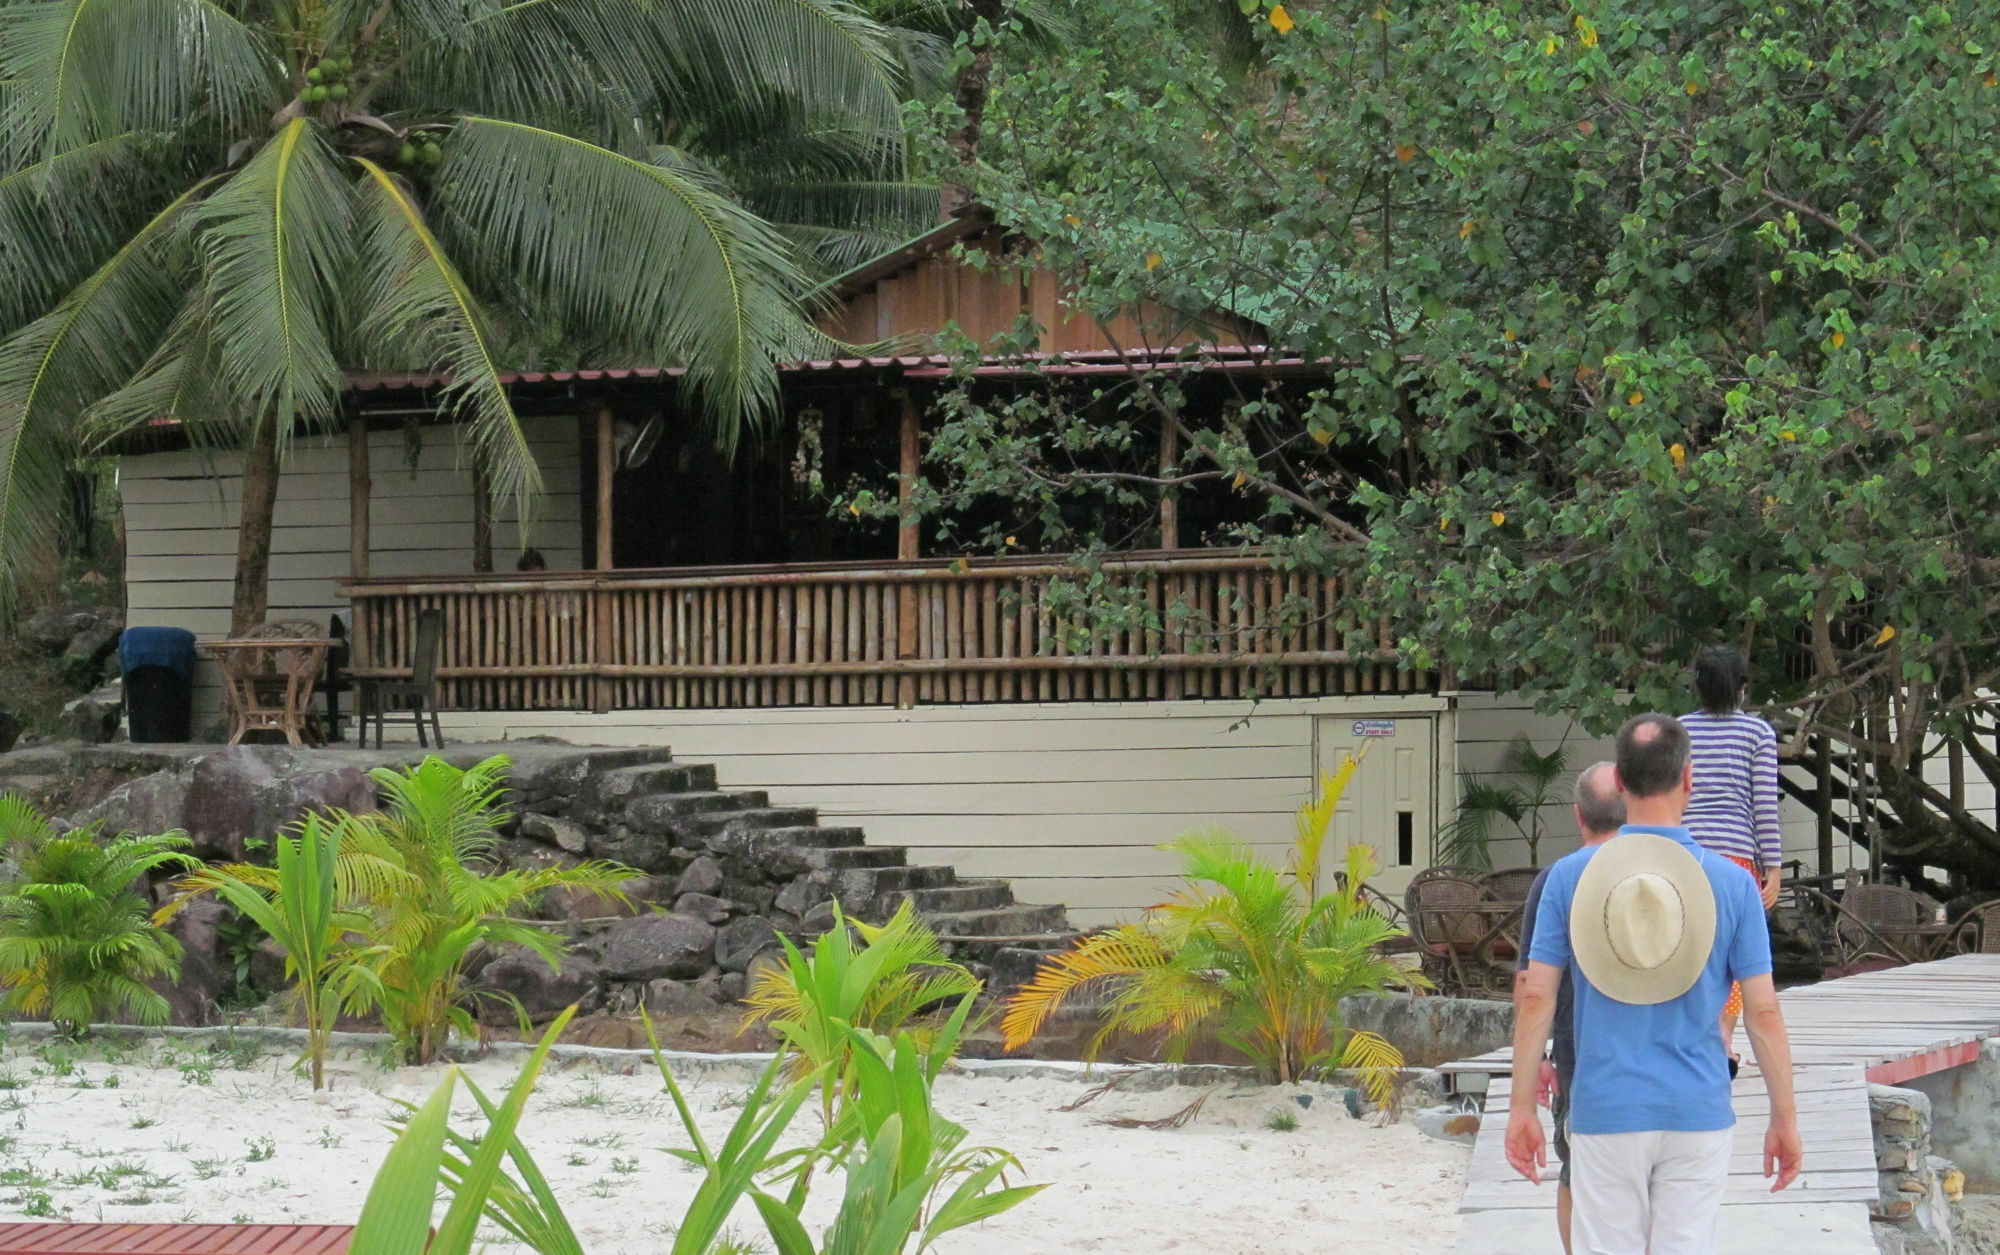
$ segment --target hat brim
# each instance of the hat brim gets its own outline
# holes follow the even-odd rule
[[[1652,833],[1630,833],[1615,837],[1597,849],[1580,875],[1570,908],[1571,949],[1581,972],[1597,990],[1618,1002],[1651,1006],[1683,996],[1695,985],[1713,949],[1716,927],[1716,907],[1713,889],[1696,856],[1672,839]],[[1641,871],[1668,879],[1681,899],[1683,914],[1682,943],[1666,961],[1652,968],[1634,968],[1620,959],[1610,941],[1606,912],[1612,889],[1627,877]]]

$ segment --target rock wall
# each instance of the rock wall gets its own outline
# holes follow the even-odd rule
[[[1878,1244],[1886,1255],[1964,1255],[1965,1247],[1954,1237],[1959,1225],[1957,1210],[1965,1190],[1965,1176],[1951,1161],[1933,1153],[1933,1106],[1929,1096],[1917,1090],[1870,1084],[1869,1091],[1875,1157],[1880,1179],[1880,1194],[1870,1213]]]
[[[1977,1061],[1907,1082],[1909,1088],[1929,1096],[1933,1113],[1932,1138],[1936,1151],[1955,1161],[1965,1174],[1973,1190],[1982,1193],[2000,1193],[2000,1039],[1984,1041]]]

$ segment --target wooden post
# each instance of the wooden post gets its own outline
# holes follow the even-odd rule
[[[472,459],[473,535],[472,569],[476,573],[491,573],[493,569],[493,505],[489,475],[484,457],[475,452]]]
[[[1160,549],[1175,550],[1179,548],[1178,512],[1177,489],[1163,486],[1160,491]],[[1159,436],[1158,459],[1158,471],[1162,478],[1166,477],[1177,462],[1177,430],[1172,418],[1163,416]]]
[[[370,468],[369,431],[365,417],[357,415],[349,418],[348,441],[350,496],[350,577],[357,579],[365,578],[370,574],[372,482]],[[351,603],[351,619],[349,631],[349,667],[364,667],[370,665],[372,659],[366,637],[365,614],[362,605],[357,601]]]
[[[1834,747],[1831,738],[1824,735],[1817,738],[1818,750],[1815,777],[1815,806],[1818,870],[1820,876],[1830,876],[1834,873],[1833,762]]]
[[[598,571],[613,571],[613,481],[615,462],[613,415],[609,406],[602,406],[597,414],[597,501],[595,566]],[[592,644],[592,661],[599,667],[615,662],[611,655],[614,646],[613,621],[615,606],[612,592],[601,588],[594,596],[595,621]],[[609,712],[613,704],[613,681],[599,674],[593,681],[593,709],[599,713]]]
[[[920,470],[920,412],[915,398],[908,389],[896,389],[891,392],[901,403],[898,503],[899,507],[898,558],[903,561],[920,557],[920,539],[919,524],[912,507],[915,486]]]
[[[599,408],[597,418],[597,452],[596,543],[595,564],[597,570],[613,570],[613,484],[615,447],[612,410],[607,406]]]

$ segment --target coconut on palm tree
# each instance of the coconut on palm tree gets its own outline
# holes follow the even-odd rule
[[[899,178],[907,42],[840,0],[32,0],[0,4],[0,599],[54,535],[61,472],[76,449],[159,419],[184,423],[192,438],[243,448],[243,509],[233,626],[239,631],[264,617],[271,517],[280,460],[293,431],[333,421],[347,370],[427,369],[450,377],[439,403],[463,424],[471,458],[495,496],[531,502],[539,476],[498,375],[523,355],[678,365],[725,443],[775,402],[777,362],[803,353],[815,338],[796,301],[807,286],[798,247],[744,205],[708,153],[744,169],[745,135],[764,135],[789,169],[891,196]]]

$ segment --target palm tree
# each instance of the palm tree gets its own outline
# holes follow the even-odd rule
[[[240,630],[264,618],[271,516],[280,461],[294,430],[333,421],[346,369],[426,369],[450,376],[441,403],[465,425],[470,457],[494,495],[531,503],[540,478],[498,375],[527,354],[682,365],[725,445],[774,404],[777,361],[805,354],[816,342],[796,303],[807,286],[796,247],[739,201],[708,152],[727,160],[759,135],[787,158],[762,168],[897,187],[909,43],[838,0],[49,0],[0,4],[0,602],[53,536],[59,475],[76,449],[159,419],[179,421],[197,439],[243,447],[243,505],[232,624]]]
[[[1163,1033],[1167,1057],[1178,1061],[1205,1032],[1237,1049],[1281,1083],[1291,1083],[1336,1066],[1360,1069],[1375,1102],[1387,1103],[1402,1057],[1393,1045],[1374,1034],[1342,1025],[1339,1006],[1346,995],[1426,987],[1427,981],[1380,952],[1399,930],[1372,906],[1362,888],[1374,868],[1372,847],[1356,842],[1346,849],[1343,869],[1329,889],[1321,885],[1321,856],[1334,811],[1359,760],[1349,756],[1297,813],[1292,860],[1282,868],[1261,858],[1245,843],[1216,830],[1192,832],[1169,846],[1184,858],[1186,887],[1169,902],[1149,910],[1144,918],[1085,938],[1044,965],[1033,980],[1010,996],[1002,1027],[1008,1050],[1026,1046],[1070,995],[1093,985],[1108,990],[1103,1020],[1086,1056],[1092,1058],[1117,1033]]]
[[[55,833],[41,814],[17,794],[0,795],[0,844],[20,868],[19,878],[0,895],[0,982],[7,986],[0,1010],[9,1015],[46,1016],[63,1036],[81,1036],[97,1019],[116,1014],[138,1024],[159,1025],[169,1019],[170,1003],[146,982],[178,976],[182,948],[179,941],[153,924],[148,902],[139,890],[152,872],[200,866],[197,860],[181,852],[189,842],[179,833],[100,840],[95,825]]]

